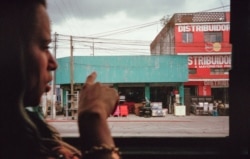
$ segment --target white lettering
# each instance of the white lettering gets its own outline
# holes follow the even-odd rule
[[[185,28],[186,32],[190,32],[191,30],[190,26],[186,26]]]
[[[227,81],[204,81],[204,85],[206,86],[209,85],[213,87],[214,86],[227,87],[229,86],[229,82]]]
[[[191,27],[186,25],[184,26],[178,26],[178,32],[190,32],[191,31]]]
[[[194,66],[198,65],[198,67],[202,68],[206,68],[223,67],[231,67],[231,56],[229,55],[213,55],[215,56],[209,55],[210,56],[203,55],[205,56],[190,56],[188,59],[188,65],[194,65]]]
[[[193,64],[193,60],[192,56],[189,56],[188,59],[188,65],[192,65]]]
[[[195,30],[195,26],[194,25],[190,27],[192,27],[192,32],[196,31]]]
[[[203,25],[179,25],[178,28],[178,32],[199,32],[214,31],[229,31],[230,29],[230,25],[228,24],[207,24]]]
[[[204,57],[203,56],[199,56],[198,61],[199,66],[200,65],[204,65]]]
[[[197,25],[195,29],[197,29],[194,31],[198,32],[202,32],[202,30],[203,30],[201,25]]]
[[[194,56],[193,59],[194,57],[194,65],[197,65],[197,60],[198,56]]]
[[[184,32],[184,28],[183,30],[184,26],[178,26],[178,32]]]

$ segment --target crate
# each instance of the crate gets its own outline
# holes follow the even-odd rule
[[[186,106],[185,105],[182,105],[178,106],[174,106],[174,115],[177,116],[185,116],[186,114]]]

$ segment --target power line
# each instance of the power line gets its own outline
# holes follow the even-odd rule
[[[114,52],[115,55],[126,51],[133,52],[132,55],[135,55],[136,53],[141,54],[146,54],[150,52],[149,46],[150,46],[151,41],[135,40],[112,39],[110,38],[102,38],[105,37],[119,34],[123,34],[135,31],[137,31],[141,29],[160,24],[160,20],[157,21],[155,21],[137,25],[121,28],[104,32],[100,33],[92,34],[88,36],[72,36],[73,41],[74,49],[83,50],[89,50],[93,49],[97,50],[101,50],[110,52]],[[69,40],[70,35],[58,34],[57,45],[59,49],[61,48],[63,49],[70,48],[70,38]],[[57,6],[58,10],[64,18],[68,24],[69,28],[72,32],[71,28],[71,24],[68,23],[68,18],[61,10],[56,1],[55,2],[56,7]],[[225,8],[231,6],[229,5],[225,5],[223,6],[217,7],[202,11],[200,12],[207,12],[220,9],[222,8],[225,9]],[[67,8],[67,11],[69,15],[73,15],[73,12],[69,12],[71,11],[73,6],[70,2],[70,10],[63,0],[63,4],[64,8]],[[194,47],[201,47],[197,42],[197,46],[191,46]],[[94,48],[93,46],[93,42],[95,46]],[[148,52],[145,51],[148,50]],[[118,47],[113,47],[116,46]]]
[[[133,26],[126,27],[118,29],[108,31],[100,33],[92,34],[91,34],[87,36],[96,37],[102,37],[115,35],[120,34],[130,33],[131,32],[148,27],[159,24],[160,22],[160,20],[158,20],[156,21],[147,23]],[[76,6],[72,4],[71,1],[62,1],[63,8],[68,12],[68,15],[74,15],[75,7]],[[223,5],[223,3],[221,2],[223,6],[218,7],[205,10],[199,12],[206,12],[221,9],[221,8],[225,9],[225,7],[229,7],[231,5]],[[69,19],[65,16],[64,12],[62,12],[60,7],[58,5],[56,1],[55,2],[55,3],[60,13],[60,15],[62,15],[66,21]],[[71,27],[72,29],[71,24],[68,24],[69,27],[72,33],[73,33]],[[75,29],[78,26],[74,26]],[[79,7],[78,4],[77,7]],[[78,9],[79,11],[79,8]]]
[[[159,21],[153,21],[155,22],[151,22],[143,24],[132,26],[127,27],[113,30],[105,32],[99,33],[88,35],[89,36],[101,37],[113,35],[117,34],[126,33],[132,32],[137,30],[140,29],[151,26],[159,24]]]
[[[202,11],[199,12],[207,12],[217,10],[223,8],[224,9],[226,7],[230,7],[230,5],[226,5],[224,6],[217,7],[215,8],[209,9]]]

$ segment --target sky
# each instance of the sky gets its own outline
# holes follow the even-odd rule
[[[51,22],[52,33],[53,39],[56,32],[56,49],[54,49],[55,43],[51,43],[53,51],[57,58],[68,56],[70,56],[70,36],[72,36],[73,54],[83,56],[99,56],[140,55],[150,55],[150,44],[161,30],[163,26],[163,19],[171,18],[176,13],[183,13],[207,11],[230,11],[230,0],[47,0],[47,7]]]

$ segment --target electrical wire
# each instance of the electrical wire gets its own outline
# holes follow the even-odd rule
[[[102,38],[104,37],[121,34],[124,34],[140,30],[140,29],[147,28],[156,25],[160,24],[160,20],[157,21],[155,21],[147,23],[136,25],[108,31],[100,33],[93,34],[86,36],[71,36],[75,51],[76,50],[91,50],[108,51],[112,54],[119,54],[118,52],[130,51],[133,53],[126,53],[129,54],[134,55],[135,53],[144,54],[149,54],[150,49],[149,48],[151,41],[136,40],[132,40],[114,39]],[[56,45],[58,49],[63,49],[70,48],[70,35],[58,34],[57,41],[57,45]],[[75,5],[71,4],[65,4],[64,0],[62,4],[64,7],[64,11],[66,11],[67,15],[71,15],[75,14],[71,11],[76,10],[72,7]],[[62,10],[61,10],[56,1],[55,2],[56,7],[57,5],[58,10],[61,14],[59,15],[63,16],[64,20],[64,21],[68,22],[68,17],[63,14]],[[225,9],[225,8],[231,6],[229,5],[225,5],[223,6],[214,8],[202,11],[203,12],[207,12],[220,9],[222,8]],[[192,45],[192,47],[201,47],[198,42],[196,45]],[[69,28],[72,33],[72,28],[70,24],[68,24]],[[188,48],[190,46],[181,46],[184,48]],[[171,42],[164,42],[166,44]],[[68,1],[65,2],[69,3]],[[175,44],[178,45],[178,43]]]

